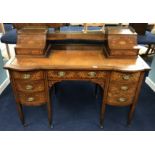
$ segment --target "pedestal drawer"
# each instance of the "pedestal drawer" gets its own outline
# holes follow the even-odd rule
[[[21,104],[29,106],[38,106],[44,104],[45,104],[46,100],[47,102],[46,96],[44,92],[38,92],[36,93],[20,93],[18,94],[19,98]]]
[[[19,91],[26,92],[39,92],[44,91],[45,87],[45,84],[43,80],[34,81],[30,81],[20,80],[21,81],[15,80],[17,90]]]
[[[27,80],[40,80],[44,78],[44,76],[43,71],[36,71],[22,72],[14,71],[13,70],[12,75],[14,79]]]
[[[133,94],[134,94],[135,90],[136,92],[137,83],[134,83],[131,85],[132,84],[122,83],[111,82],[109,86],[109,91],[110,93],[119,94],[130,94],[128,95]]]
[[[137,86],[137,83],[133,83],[131,86],[131,84],[121,83],[110,83],[108,91],[107,103],[111,105],[119,106],[123,106],[132,104],[133,99],[135,95]]]
[[[115,71],[111,73],[111,81],[124,82],[129,82],[127,83],[134,82],[138,82],[138,81],[140,77],[140,72],[136,72],[132,73],[128,72],[115,72]]]
[[[126,106],[132,104],[133,100],[133,94],[132,96],[122,95],[108,94],[108,99],[107,104],[115,106]]]

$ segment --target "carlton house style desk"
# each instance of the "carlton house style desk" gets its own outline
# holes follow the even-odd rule
[[[47,104],[48,117],[49,125],[52,126],[52,104],[50,100],[50,89],[57,83],[66,80],[80,80],[92,82],[100,86],[103,90],[103,97],[101,105],[100,120],[100,127],[103,127],[106,105],[117,106],[130,106],[130,110],[128,116],[128,124],[130,124],[132,119],[135,108],[141,88],[145,71],[149,70],[150,68],[138,54],[139,49],[137,47],[137,35],[131,27],[107,27],[104,29],[98,31],[94,31],[66,32],[60,31],[60,27],[64,24],[50,23],[52,24],[22,24],[14,24],[17,30],[17,44],[15,48],[16,56],[7,63],[4,68],[9,70],[10,77],[19,114],[20,119],[23,125],[25,124],[24,113],[23,115],[22,106],[38,106],[43,104]],[[53,27],[54,31],[49,30]]]

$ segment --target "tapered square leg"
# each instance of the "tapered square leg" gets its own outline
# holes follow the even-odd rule
[[[24,127],[25,125],[25,120],[22,106],[20,103],[17,103],[17,108],[19,116],[20,119],[22,124],[23,124]]]
[[[135,109],[135,105],[133,103],[130,107],[130,110],[128,114],[128,118],[127,125],[130,126],[132,121]]]
[[[48,123],[50,128],[54,128],[53,127],[52,114],[51,105],[49,101],[47,104],[48,118]]]
[[[104,120],[100,119],[100,124],[99,124],[101,129],[104,128]]]
[[[106,105],[105,105],[103,102],[101,106],[100,119],[100,128],[103,128],[104,126],[104,118]]]

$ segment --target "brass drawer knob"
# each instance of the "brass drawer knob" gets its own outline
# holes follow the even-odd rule
[[[118,98],[118,101],[121,102],[126,102],[128,100],[126,98],[122,97]]]
[[[89,71],[88,76],[93,77],[97,76],[96,75],[96,72],[90,72]]]
[[[31,85],[26,85],[25,89],[26,87],[26,90],[32,90],[33,88],[33,86]]]
[[[122,45],[126,45],[126,41],[120,41],[119,44]]]
[[[125,80],[129,80],[131,76],[132,75],[126,75],[128,74],[122,76],[124,77],[121,77]]]
[[[121,90],[125,91],[128,90],[128,86],[121,86]]]
[[[23,79],[30,79],[31,75],[29,74],[24,74],[23,77]]]
[[[30,102],[34,101],[34,97],[29,97],[28,96],[27,101]]]
[[[64,77],[65,76],[65,72],[63,71],[59,71],[58,74],[59,77]]]

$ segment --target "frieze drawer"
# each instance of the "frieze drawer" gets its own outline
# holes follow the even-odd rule
[[[93,78],[91,79],[96,78],[104,78],[102,79],[106,78],[106,72],[102,71],[63,71],[59,70],[61,71],[48,71],[48,79],[77,79],[75,78],[80,79],[87,79],[91,78],[89,79]]]

